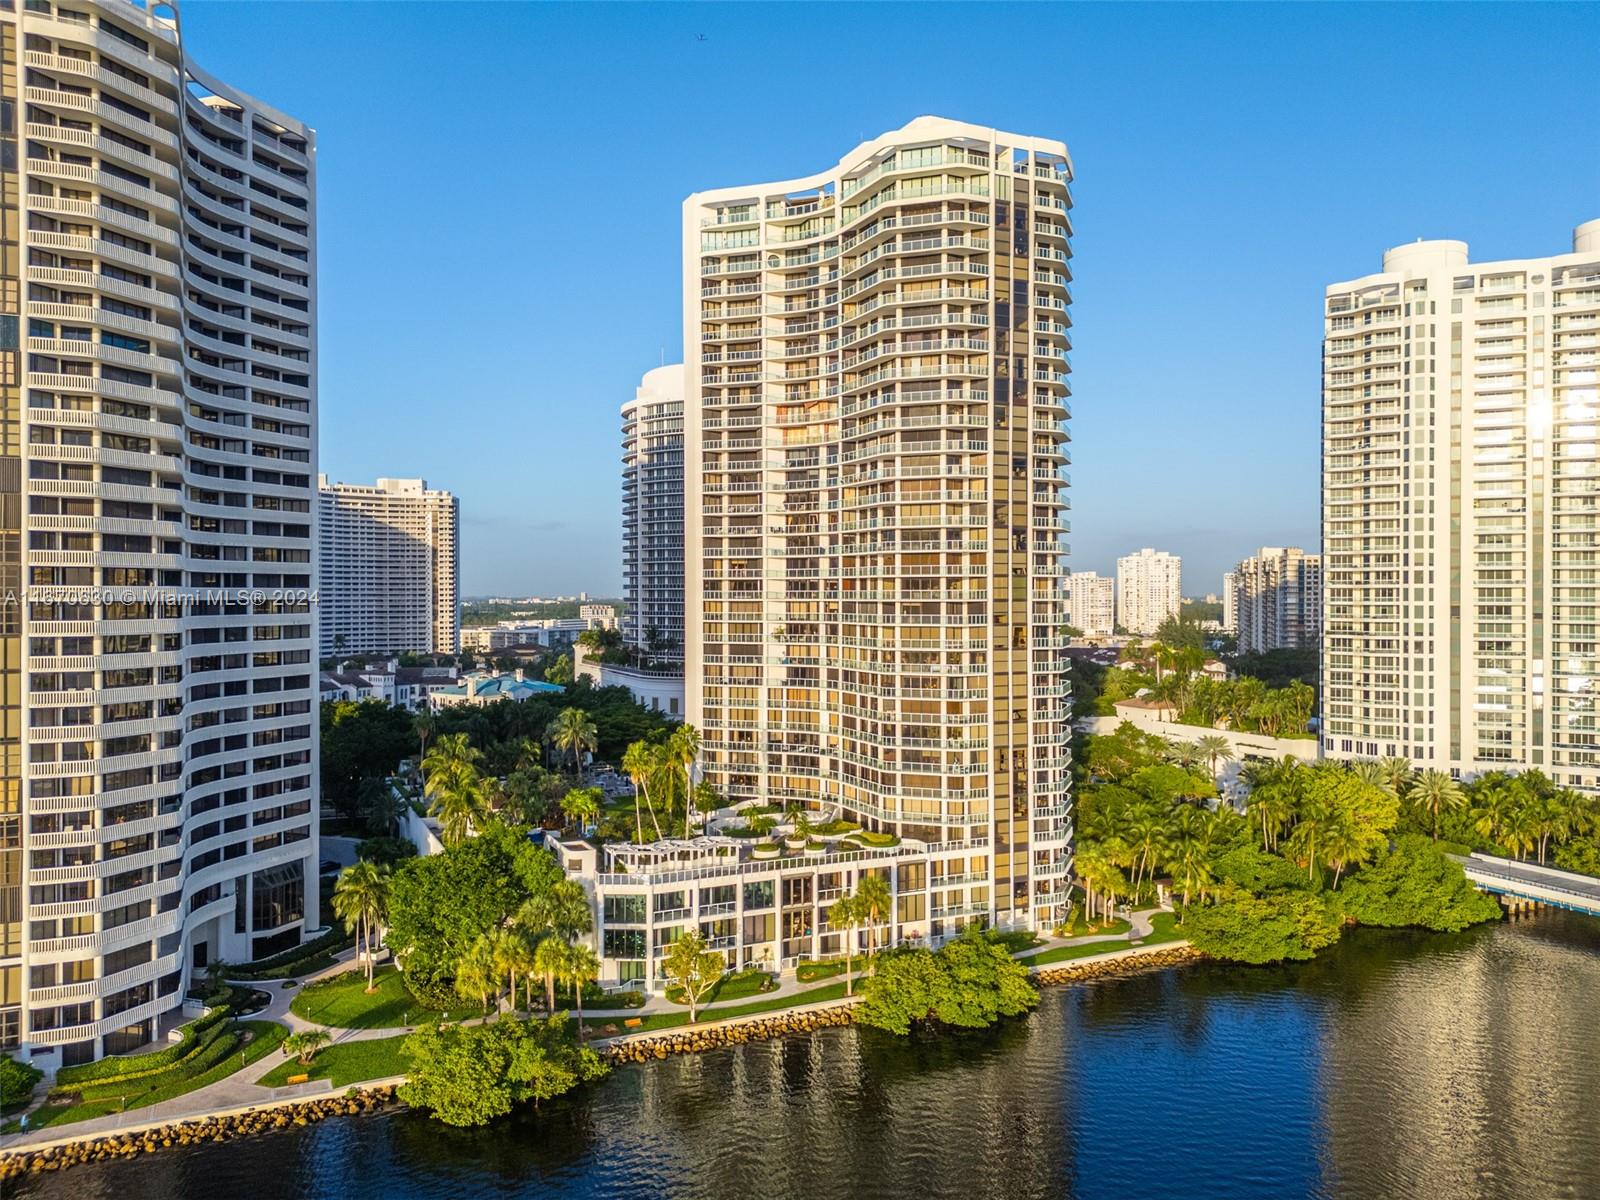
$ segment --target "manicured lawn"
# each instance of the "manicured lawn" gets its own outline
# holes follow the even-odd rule
[[[365,970],[356,969],[307,986],[299,991],[291,1003],[291,1011],[301,1018],[321,1025],[355,1029],[400,1027],[408,1023],[415,1024],[432,1019],[459,1019],[480,1014],[480,1008],[469,1004],[442,1014],[425,1006],[410,993],[401,974],[391,966],[378,971],[375,977],[376,992],[367,994]]]
[[[751,997],[774,989],[776,985],[770,976],[763,972],[753,971],[742,971],[736,974],[724,976],[701,1002],[702,1005]],[[681,989],[669,988],[666,993],[667,999],[675,1003],[685,1004]]]
[[[57,1126],[165,1102],[223,1079],[276,1049],[287,1032],[282,1025],[267,1021],[240,1021],[204,1049],[158,1073],[124,1081],[81,1085],[75,1093],[85,1097],[76,1103],[60,1107],[49,1105],[37,1111],[30,1121],[30,1127]],[[73,1094],[71,1087],[61,1090],[62,1095]]]
[[[1128,932],[1131,927],[1129,922],[1122,918],[1115,918],[1109,921],[1100,921],[1092,924],[1085,921],[1081,916],[1074,924],[1070,935],[1075,936],[1123,934]]]
[[[745,1004],[702,1011],[699,1024],[706,1024],[725,1019],[778,1011],[797,1006],[842,998],[846,995],[845,984],[840,982],[782,997],[773,997]],[[653,1014],[640,1019],[641,1023],[637,1026],[628,1027],[620,1020],[584,1021],[592,1036],[597,1036],[604,1025],[615,1025],[617,1033],[631,1034],[684,1026],[689,1023],[687,1010],[679,1013]]]
[[[393,1037],[347,1042],[325,1048],[318,1052],[311,1066],[303,1066],[292,1057],[283,1062],[258,1081],[260,1086],[270,1088],[285,1086],[290,1077],[306,1074],[313,1080],[330,1079],[335,1090],[354,1083],[404,1074],[408,1064],[399,1050],[408,1035],[397,1035]]]
[[[1158,912],[1151,918],[1152,934],[1132,944],[1149,945],[1185,939],[1186,934],[1177,924],[1177,914],[1170,912]]]

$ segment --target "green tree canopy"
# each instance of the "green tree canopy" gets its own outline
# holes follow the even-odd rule
[[[528,900],[549,893],[563,877],[552,855],[528,842],[523,830],[492,822],[478,835],[442,854],[405,860],[394,872],[389,887],[387,940],[408,977],[424,987],[453,975],[456,964],[481,935],[506,923]]]
[[[354,818],[361,815],[363,780],[383,778],[394,773],[402,760],[416,750],[417,743],[410,715],[403,710],[378,700],[355,701],[325,701],[320,711],[321,779],[323,797],[344,816]]]
[[[1339,940],[1342,916],[1330,895],[1297,890],[1275,891],[1256,896],[1234,886],[1221,889],[1214,904],[1187,907],[1183,915],[1184,931],[1194,947],[1215,958],[1256,964],[1311,958],[1319,950]]]
[[[1499,904],[1472,885],[1459,864],[1447,857],[1428,838],[1408,834],[1347,883],[1340,893],[1344,911],[1361,924],[1385,927],[1415,926],[1438,931],[1455,931],[1499,917]]]
[[[509,1112],[515,1103],[549,1099],[606,1073],[605,1066],[593,1051],[579,1046],[568,1029],[564,1013],[543,1021],[502,1021],[471,1026],[427,1026],[408,1036],[402,1050],[409,1062],[408,1080],[398,1090],[405,1103],[430,1111],[437,1120],[456,1126],[479,1126]]]
[[[1033,1008],[1038,996],[1025,967],[1013,960],[1004,944],[992,942],[971,926],[962,935],[936,952],[913,947],[884,952],[862,990],[863,1000],[856,1010],[857,1021],[904,1036],[915,1025],[931,1022],[973,1029],[990,1025],[1003,1016],[1014,1016]]]

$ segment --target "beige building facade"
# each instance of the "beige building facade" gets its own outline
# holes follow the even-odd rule
[[[1068,579],[1070,624],[1087,637],[1109,637],[1114,633],[1115,618],[1114,582],[1112,578],[1098,575],[1093,572],[1074,572]]]
[[[1295,547],[1263,547],[1254,555],[1241,561],[1224,579],[1230,594],[1224,606],[1224,626],[1237,634],[1239,651],[1256,654],[1279,649],[1316,647],[1319,643],[1321,620],[1321,557]]]
[[[817,174],[700,192],[684,202],[686,655],[688,719],[703,732],[703,773],[726,803],[772,803],[860,824],[919,852],[897,855],[892,875],[901,935],[942,939],[973,919],[1008,926],[1048,926],[1067,912],[1071,825],[1068,686],[1064,653],[1070,249],[1070,163],[1062,143],[928,116],[860,145]],[[816,953],[814,943],[791,938],[773,954]]]

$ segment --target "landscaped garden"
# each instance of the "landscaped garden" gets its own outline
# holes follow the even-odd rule
[[[229,1007],[220,1006],[185,1028],[181,1042],[146,1054],[107,1058],[76,1067],[63,1068],[45,1102],[31,1117],[32,1127],[53,1126],[128,1111],[167,1101],[215,1082],[260,1059],[277,1048],[288,1031],[272,1021],[232,1021]]]
[[[376,992],[367,993],[365,970],[356,969],[306,985],[294,998],[290,1007],[296,1016],[319,1025],[358,1029],[400,1027],[432,1020],[457,1020],[481,1014],[481,1007],[466,1001],[445,1011],[430,1007],[416,998],[407,987],[403,976],[391,966],[375,973]]]
[[[771,975],[756,968],[748,968],[742,971],[724,976],[699,1003],[703,1005],[746,998],[774,990],[777,984]],[[669,987],[666,991],[666,998],[674,1003],[685,1004],[686,1000],[681,989]]]
[[[408,1068],[400,1049],[407,1035],[402,1034],[391,1037],[342,1042],[319,1050],[310,1065],[303,1065],[292,1057],[275,1067],[257,1082],[261,1087],[272,1088],[286,1086],[290,1079],[304,1075],[310,1080],[329,1080],[335,1089],[368,1080],[386,1078],[404,1074]]]

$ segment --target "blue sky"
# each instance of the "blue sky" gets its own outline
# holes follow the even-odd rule
[[[1547,5],[629,5],[187,3],[182,14],[189,51],[210,71],[315,125],[319,135],[321,463],[335,479],[421,475],[461,496],[465,592],[615,592],[620,582],[617,410],[644,370],[680,355],[679,204],[693,190],[821,170],[860,140],[927,112],[1066,141],[1075,161],[1073,569],[1108,571],[1119,553],[1148,544],[1184,555],[1186,592],[1216,591],[1225,567],[1261,544],[1317,544],[1320,297],[1326,283],[1375,271],[1385,247],[1424,236],[1466,239],[1476,259],[1566,252],[1573,225],[1600,216],[1600,155],[1594,146],[1596,7]]]

